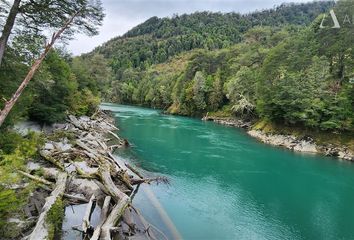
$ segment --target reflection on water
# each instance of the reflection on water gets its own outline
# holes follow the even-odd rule
[[[315,155],[296,154],[289,151],[261,144],[241,130],[185,117],[165,116],[154,110],[132,107],[106,104],[102,107],[114,111],[123,136],[133,144],[132,148],[118,153],[121,157],[128,158],[139,166],[153,174],[165,175],[171,179],[171,186],[160,185],[151,187],[153,191],[185,239],[333,239],[354,239],[354,229],[351,224],[354,219],[354,164]],[[142,210],[147,219],[163,229],[163,224],[142,191],[134,200],[134,204]]]
[[[65,208],[65,216],[62,229],[63,231],[63,237],[61,237],[65,240],[82,240],[82,235],[81,233],[77,231],[72,229],[72,227],[76,226],[80,229],[81,229],[82,221],[83,218],[88,204],[83,204],[79,205],[75,205],[69,206]],[[100,214],[101,212],[100,208],[97,204],[91,216],[91,220],[90,222],[92,226],[97,226],[99,222],[100,218]]]

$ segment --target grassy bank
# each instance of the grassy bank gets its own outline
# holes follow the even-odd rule
[[[35,183],[28,180],[18,173],[19,170],[25,170],[27,162],[32,159],[37,158],[37,147],[43,142],[42,135],[31,133],[24,137],[12,131],[2,131],[0,135],[0,235],[2,239],[15,239],[20,233],[17,228],[18,224],[7,220],[10,218],[14,218],[20,221],[25,221],[24,207],[27,203],[31,193],[37,187]]]

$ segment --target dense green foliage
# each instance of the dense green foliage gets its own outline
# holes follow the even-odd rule
[[[5,58],[0,68],[0,109],[2,109],[5,99],[9,99],[10,97],[17,88],[26,74],[28,70],[28,66],[22,63],[23,58],[19,57],[18,53],[12,49],[9,50],[5,56]],[[20,100],[15,106],[10,113],[5,124],[10,125],[16,121],[22,118],[25,114],[22,109],[27,109],[29,106],[30,95],[27,90]]]
[[[44,143],[41,135],[30,132],[23,137],[11,129],[14,124],[22,120],[32,120],[44,124],[50,124],[65,120],[68,114],[83,115],[89,115],[95,112],[100,102],[99,92],[104,90],[97,77],[105,78],[104,71],[100,69],[101,58],[97,58],[96,68],[91,70],[95,75],[89,77],[95,78],[95,86],[87,84],[86,76],[76,70],[81,66],[76,64],[70,55],[59,49],[52,49],[42,63],[39,69],[24,90],[6,118],[0,129],[0,239],[21,239],[32,223],[25,215],[24,208],[36,187],[35,183],[22,176],[19,170],[27,171],[27,162],[37,160],[38,150]],[[45,35],[62,27],[74,13],[80,12],[62,35],[63,38],[79,32],[94,36],[97,32],[97,28],[102,22],[104,16],[101,1],[97,0],[93,1],[70,0],[50,1],[25,0],[5,1],[0,0],[0,111],[13,95],[29,72],[33,63],[44,50],[43,46],[48,40]],[[53,240],[61,230],[61,225],[64,214],[63,203],[58,200],[50,210],[47,221],[50,234],[49,238]],[[16,221],[10,221],[11,217]]]
[[[304,4],[284,4],[274,9],[247,14],[198,12],[193,14],[161,18],[153,17],[120,37],[113,39],[89,54],[73,58],[59,49],[51,51],[9,115],[0,132],[0,236],[8,226],[4,223],[11,213],[21,214],[21,207],[26,201],[30,187],[19,191],[9,190],[8,185],[23,181],[15,171],[23,169],[28,159],[34,158],[42,138],[34,133],[24,137],[10,131],[10,127],[19,120],[28,119],[47,124],[63,121],[68,114],[89,115],[96,111],[101,97],[107,101],[130,104],[134,104],[163,109],[170,113],[192,116],[201,116],[207,113],[225,117],[235,116],[247,120],[260,120],[265,123],[279,123],[288,127],[336,132],[347,132],[346,136],[352,137],[354,126],[354,47],[353,43],[354,23],[348,24],[347,16],[353,16],[353,2],[343,0],[337,2],[334,8],[342,28],[332,28],[331,17],[322,18],[334,6],[334,2],[315,2]],[[34,57],[40,52],[41,35],[31,42],[25,32],[21,31],[13,39],[11,46],[7,50],[0,68],[0,110],[15,91],[29,70]],[[59,230],[62,218],[62,202],[57,202],[48,217],[51,237]],[[45,21],[46,17],[39,14],[38,19]],[[38,1],[25,1],[35,5]],[[4,23],[0,15],[0,27]],[[53,24],[60,24],[62,18]],[[99,15],[99,22],[103,15]]]
[[[6,223],[6,219],[10,216],[16,215],[21,218],[23,214],[22,207],[27,201],[28,194],[33,190],[31,184],[25,188],[17,190],[13,190],[6,187],[6,186],[20,184],[22,183],[22,178],[17,174],[16,170],[24,170],[26,164],[28,160],[36,156],[37,152],[37,147],[41,144],[43,144],[40,136],[32,133],[28,135],[24,138],[16,133],[9,131],[11,132],[2,132],[0,135],[0,205],[0,236],[6,236],[11,238],[11,234],[15,234],[16,236],[20,233],[15,233],[9,230],[11,229],[10,223]]]
[[[328,14],[332,2],[320,2],[296,5],[283,5],[275,9],[246,15],[201,13],[178,16],[163,19],[153,18],[131,30],[122,37],[114,39],[98,48],[91,54],[81,57],[87,62],[93,54],[102,53],[110,62],[114,76],[111,86],[111,91],[107,93],[107,99],[122,103],[127,103],[167,109],[171,113],[194,116],[200,116],[208,112],[226,112],[245,119],[263,119],[288,125],[335,131],[353,130],[354,91],[350,79],[354,77],[353,66],[353,45],[352,40],[354,25],[344,23],[347,16],[353,16],[351,1],[339,1],[334,9],[343,26],[339,29],[332,29],[331,19]],[[203,40],[194,46],[185,39],[198,40],[200,35]],[[187,48],[181,47],[168,51],[171,46],[178,46],[187,42]],[[320,28],[322,17],[327,16],[322,24],[326,28]],[[258,19],[263,19],[262,27],[256,23]],[[325,15],[319,14],[328,11]],[[174,45],[175,40],[180,42]]]
[[[236,13],[224,13],[198,12],[190,15],[184,14],[179,16],[177,15],[170,18],[161,18],[153,17],[129,31],[124,36],[113,39],[101,46],[93,52],[102,54],[109,59],[117,79],[124,79],[124,70],[131,68],[138,68],[143,70],[147,68],[152,64],[161,63],[174,56],[182,52],[188,51],[198,48],[207,49],[211,50],[225,48],[241,41],[244,33],[253,27],[258,26],[280,26],[288,24],[307,25],[321,13],[326,12],[333,4],[333,2],[315,2],[306,4],[284,4],[274,9],[257,12],[243,15]]]
[[[47,57],[32,81],[6,120],[4,127],[8,126],[19,120],[28,118],[41,123],[51,123],[63,121],[68,114],[83,115],[89,115],[94,113],[97,108],[100,101],[98,95],[97,87],[86,84],[86,78],[76,74],[76,67],[71,59],[67,59],[58,51],[52,51]],[[0,69],[0,96],[5,99],[9,99],[25,76],[30,67],[22,61],[25,59],[19,57],[12,49],[12,53],[8,52]],[[0,110],[3,105],[3,100],[0,104]]]
[[[87,85],[87,77],[79,72],[72,73],[78,68],[77,64],[71,64],[72,59],[63,50],[52,50],[46,58],[39,71],[31,67],[36,59],[44,52],[43,46],[52,47],[47,43],[55,40],[54,35],[59,34],[62,39],[79,32],[92,36],[98,34],[98,28],[102,23],[104,16],[101,0],[90,1],[72,0],[48,1],[17,0],[13,1],[0,1],[0,92],[0,111],[10,99],[24,79],[30,69],[36,72],[33,80],[30,76],[31,83],[24,93],[20,92],[20,101],[17,102],[7,118],[5,124],[0,123],[3,129],[21,119],[27,117],[42,123],[51,123],[62,121],[68,113],[77,114],[91,114],[99,103],[97,86]],[[96,71],[95,77],[106,77],[100,74],[104,71]],[[95,70],[100,69],[99,57],[96,62],[97,66]],[[53,31],[57,33],[47,37],[48,33]],[[9,105],[9,110],[13,107]]]
[[[48,226],[48,240],[61,239],[62,229],[62,225],[65,215],[64,210],[65,206],[62,200],[61,199],[57,199],[47,214],[46,223]]]

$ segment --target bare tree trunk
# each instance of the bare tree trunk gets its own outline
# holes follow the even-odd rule
[[[7,18],[6,22],[2,31],[2,34],[0,38],[0,65],[1,67],[2,60],[4,55],[8,40],[12,30],[15,23],[16,17],[19,11],[20,4],[21,0],[15,0],[10,10],[10,12]]]
[[[50,42],[46,46],[44,51],[32,66],[30,70],[25,78],[17,90],[13,95],[10,100],[6,101],[4,107],[2,111],[0,111],[0,128],[3,123],[16,102],[21,95],[23,91],[26,87],[40,66],[42,62],[46,56],[52,48],[55,42],[61,35],[65,30],[69,28],[74,19],[79,13],[80,12],[77,12],[70,18],[58,32],[54,33]]]

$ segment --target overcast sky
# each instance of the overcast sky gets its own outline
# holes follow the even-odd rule
[[[163,17],[175,14],[191,13],[197,11],[230,12],[238,12],[243,13],[270,8],[285,2],[308,2],[308,0],[102,0],[105,9],[106,17],[101,28],[98,36],[93,37],[89,37],[81,35],[76,36],[76,39],[71,41],[67,49],[76,55],[83,53],[89,52],[97,46],[109,40],[114,37],[122,35],[133,27],[143,22],[153,16]]]

